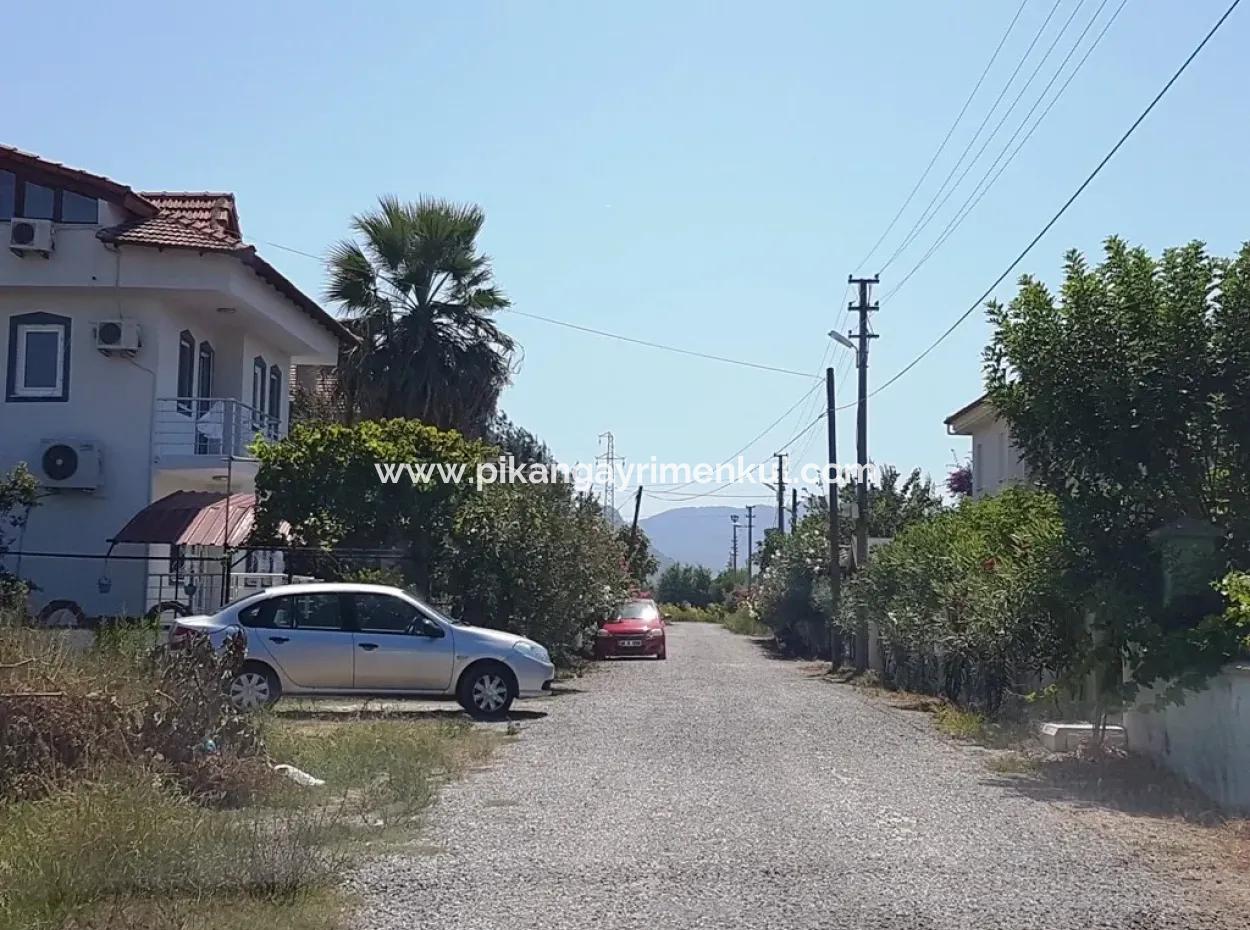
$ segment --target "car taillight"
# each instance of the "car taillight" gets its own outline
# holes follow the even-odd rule
[[[170,648],[182,648],[187,646],[196,638],[205,635],[202,631],[194,630],[190,628],[176,625],[170,632],[169,641]]]

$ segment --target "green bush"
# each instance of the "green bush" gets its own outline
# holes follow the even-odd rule
[[[583,649],[597,625],[628,593],[630,586],[622,546],[594,501],[559,485],[535,486],[501,484],[489,486],[465,501],[455,516],[433,583],[452,613],[470,623],[504,629],[533,638],[548,647],[557,663],[566,664]]]
[[[1068,584],[1069,556],[1056,501],[1050,494],[1019,488],[969,502],[904,529],[892,542],[875,550],[872,562],[845,590],[839,624],[848,633],[854,628],[856,608],[862,604],[880,631],[888,681],[902,688],[976,703],[995,711],[1007,690],[1030,686],[1041,672],[1061,674],[1075,666],[1080,630],[1078,601]]]

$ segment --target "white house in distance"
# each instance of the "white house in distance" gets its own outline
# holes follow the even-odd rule
[[[1026,482],[1029,478],[1028,467],[1011,437],[1007,423],[999,417],[986,396],[982,395],[944,420],[949,435],[968,436],[972,441],[972,497],[977,498],[996,493],[1005,487]]]
[[[287,432],[290,372],[296,364],[329,365],[336,361],[341,340],[351,338],[340,324],[244,242],[233,194],[198,192],[139,192],[115,181],[0,145],[0,457],[0,470],[25,461],[47,491],[12,548],[4,567],[37,585],[36,606],[55,603],[70,615],[104,616],[145,614],[158,600],[189,600],[197,608],[225,595],[220,559],[200,560],[242,540],[251,524],[256,463],[246,453],[255,436],[278,439]],[[270,556],[258,567],[255,556],[240,569],[277,569]]]

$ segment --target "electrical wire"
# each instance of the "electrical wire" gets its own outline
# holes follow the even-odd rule
[[[881,298],[881,302],[892,299],[907,282],[964,222],[1028,142],[1100,43],[1129,1],[1122,0],[1086,51],[1024,137],[1000,166],[1000,162],[1062,71],[1064,67],[1109,1],[1104,0],[1093,17],[1025,118],[970,194],[936,240],[914,266]]]
[[[909,247],[938,215],[960,187],[968,175],[978,164],[989,146],[998,136],[1004,125],[1014,112],[1037,77],[1074,21],[1077,14],[1085,4],[1085,0],[1079,0],[1062,25],[1018,92],[985,139],[954,182],[929,215],[920,225],[915,232],[903,245],[904,250]],[[1020,126],[1024,125],[1042,98],[1040,96]],[[1012,144],[1010,139],[1003,151]],[[1086,30],[1092,25],[1092,21],[1087,25]],[[993,170],[994,164],[985,173]],[[1012,138],[1019,133],[1019,128]],[[1063,61],[1066,65],[1067,58]]]
[[[861,269],[876,252],[908,207],[933,168],[984,82],[1021,15],[1029,0],[1022,0],[990,58],[952,124],[913,187],[902,204],[867,254],[854,266]]]
[[[812,378],[810,374],[798,371],[700,351],[667,345],[594,328],[508,307],[506,311],[517,315],[586,333],[692,357],[696,357],[759,370],[805,378]],[[289,252],[319,261],[324,261],[324,257],[266,240],[260,240],[265,244]]]
[[[1081,195],[1164,97],[1216,34],[1242,1],[1234,0],[1166,83],[1062,206],[993,282],[945,331],[914,359],[870,393],[869,397],[876,396],[902,378],[939,345],[980,306],[1020,263]]]
[[[930,212],[946,190],[948,185],[977,141],[1028,59],[1063,0],[1057,0],[1046,17],[984,118],[938,189],[899,245],[890,255],[881,269],[882,272],[893,263],[914,238],[931,217]]]

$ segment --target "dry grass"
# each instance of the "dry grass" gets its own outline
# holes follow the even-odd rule
[[[0,624],[0,930],[182,930],[226,926],[260,926],[277,930],[326,930],[337,925],[343,908],[337,884],[356,850],[355,841],[413,823],[443,781],[483,761],[499,737],[461,722],[391,718],[312,722],[247,718],[223,710],[220,672],[211,661],[169,664],[151,656],[143,638],[119,633],[84,651],[44,632]],[[270,759],[293,764],[326,780],[324,787],[304,788],[271,772]]]

